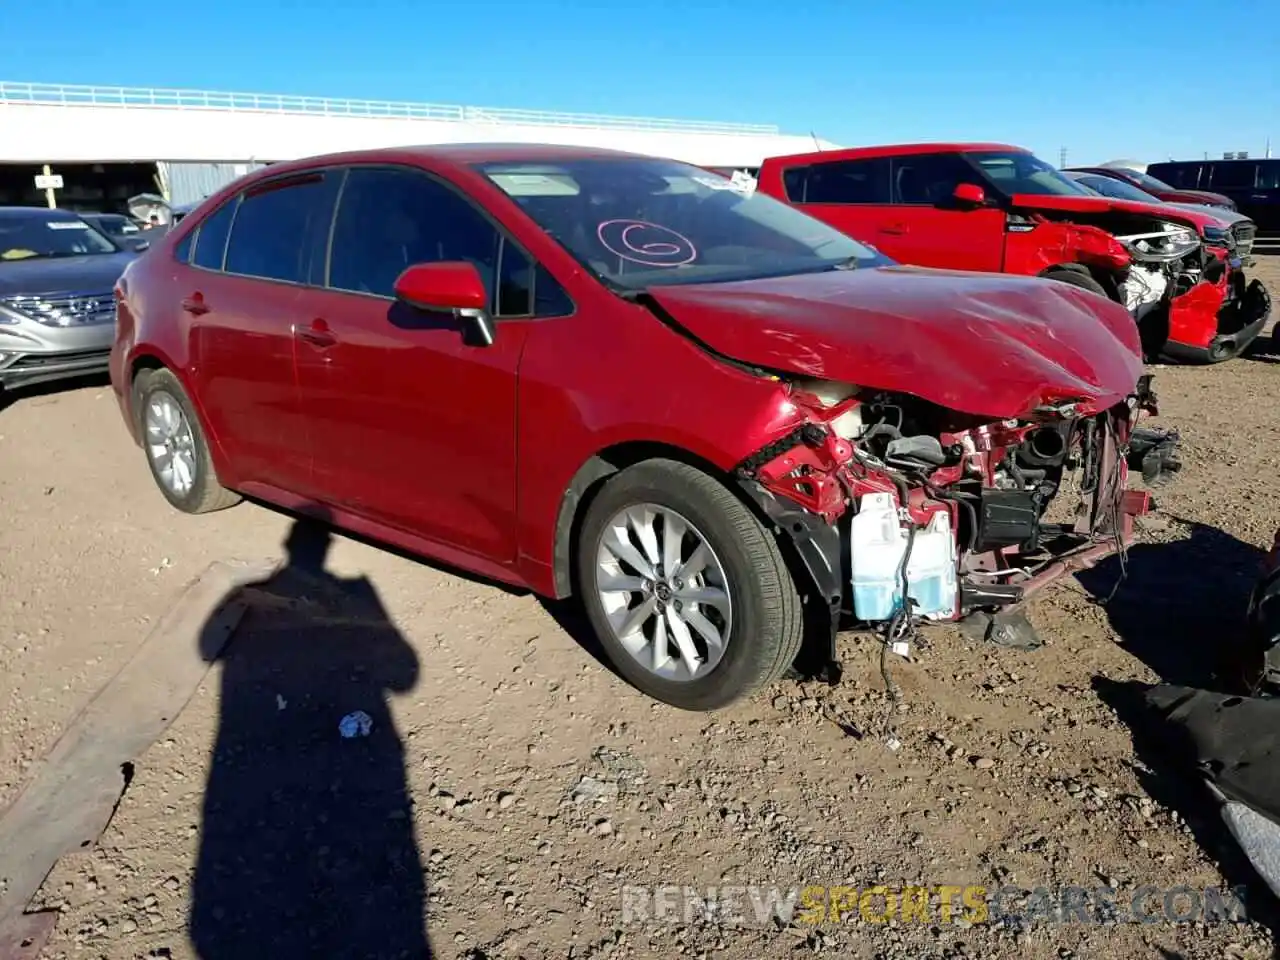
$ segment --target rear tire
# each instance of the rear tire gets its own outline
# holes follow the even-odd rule
[[[203,514],[233,506],[241,500],[240,496],[219,484],[202,427],[191,402],[180,382],[172,372],[164,368],[142,371],[133,382],[133,395],[139,433],[150,470],[157,486],[172,506],[186,513]]]
[[[588,507],[575,547],[578,590],[590,623],[617,671],[644,694],[682,709],[704,711],[722,708],[777,680],[796,658],[803,638],[803,612],[797,588],[775,540],[740,500],[716,480],[688,464],[655,458],[624,469],[609,479]],[[722,639],[716,645],[708,640],[709,633]]]

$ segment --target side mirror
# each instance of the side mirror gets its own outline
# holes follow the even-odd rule
[[[134,251],[140,253],[148,249],[151,245],[149,241],[145,240],[137,240],[132,242]]]
[[[969,183],[962,183],[957,185],[953,193],[953,198],[959,205],[967,207],[981,206],[987,201],[984,189],[980,186]]]
[[[405,269],[395,281],[394,290],[398,299],[412,307],[422,310],[451,310],[472,322],[483,346],[493,345],[495,333],[493,321],[486,308],[487,296],[485,286],[479,272],[471,262],[456,261],[414,264]]]

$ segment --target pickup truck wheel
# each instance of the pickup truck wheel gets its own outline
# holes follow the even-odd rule
[[[240,501],[240,496],[219,485],[204,434],[191,402],[177,377],[167,368],[140,372],[133,385],[134,408],[137,412],[141,441],[154,480],[169,503],[181,511],[193,514],[206,513],[232,506]]]
[[[803,612],[795,583],[774,539],[744,504],[719,482],[691,465],[655,458],[624,469],[610,479],[589,506],[576,544],[579,593],[592,626],[618,672],[642,692],[681,709],[705,711],[721,708],[776,680],[797,657],[803,634]]]
[[[1106,299],[1111,299],[1102,285],[1090,275],[1084,272],[1076,270],[1064,270],[1060,269],[1050,271],[1044,275],[1045,277],[1085,289]]]

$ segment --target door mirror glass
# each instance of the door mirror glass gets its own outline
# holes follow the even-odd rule
[[[421,263],[407,267],[395,281],[394,290],[398,299],[412,307],[424,310],[453,310],[473,324],[482,345],[491,345],[494,338],[493,321],[486,309],[487,297],[485,285],[475,265],[469,262],[445,262]]]
[[[961,183],[954,188],[953,199],[962,206],[970,207],[983,205],[986,201],[985,190],[979,185],[968,183]]]

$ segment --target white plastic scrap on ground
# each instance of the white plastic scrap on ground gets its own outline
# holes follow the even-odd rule
[[[372,718],[363,711],[355,711],[343,717],[339,725],[339,730],[342,737],[349,739],[357,737],[365,737],[370,734],[372,726]]]

